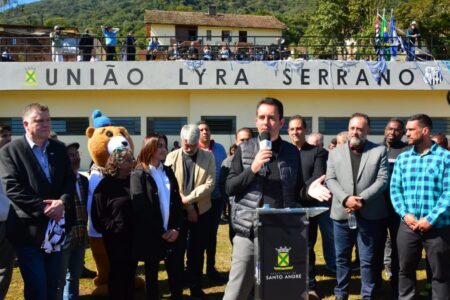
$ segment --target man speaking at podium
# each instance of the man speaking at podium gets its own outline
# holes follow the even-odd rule
[[[303,182],[299,151],[295,146],[281,139],[279,133],[284,124],[282,103],[278,100],[273,98],[264,98],[258,103],[256,111],[256,126],[260,137],[245,141],[238,147],[232,161],[226,184],[227,195],[235,197],[232,215],[232,225],[236,233],[233,242],[232,263],[228,282],[223,300],[246,300],[254,285],[254,229],[255,209],[267,204],[272,208],[300,207],[312,198],[322,201],[330,200],[331,193],[321,184],[324,180],[325,176],[320,177],[308,186]]]

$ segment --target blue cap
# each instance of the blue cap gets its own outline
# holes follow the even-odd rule
[[[97,109],[92,114],[92,116],[94,128],[99,128],[107,126],[112,126],[112,120],[108,117],[104,115],[103,115],[101,111]]]

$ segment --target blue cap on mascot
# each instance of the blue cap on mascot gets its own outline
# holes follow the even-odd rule
[[[92,113],[92,116],[94,128],[99,128],[107,126],[111,126],[113,125],[112,120],[108,117],[102,114],[102,112],[98,109]]]

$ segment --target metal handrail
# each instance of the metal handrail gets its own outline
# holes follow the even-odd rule
[[[155,54],[147,52],[147,46],[150,38],[145,36],[136,36],[137,52],[138,60],[204,59],[203,49],[206,44],[210,44],[213,59],[220,59],[220,49],[223,45],[228,44],[232,53],[230,59],[241,60],[268,60],[292,58],[314,59],[369,60],[376,60],[379,54],[376,49],[374,37],[361,37],[357,36],[344,38],[317,36],[302,36],[297,44],[286,45],[278,44],[280,36],[231,36],[227,37],[217,36],[203,36],[187,37],[181,41],[174,36],[156,36],[160,41],[164,41],[164,45],[159,46]],[[47,36],[36,37],[32,36],[5,36],[0,39],[0,48],[3,55],[6,47],[13,61],[51,61],[51,39]],[[426,46],[420,48],[425,54],[423,59],[429,59],[433,57],[437,59],[450,59],[450,38],[443,44],[437,44],[435,40],[422,37],[421,44]],[[68,43],[63,48],[63,54],[69,61],[74,61],[79,52],[78,42],[82,35],[63,36]],[[93,48],[96,49],[99,60],[105,60],[107,54],[105,50],[104,40],[103,36],[92,35],[95,41]],[[127,36],[122,35],[117,37],[118,44],[115,48],[116,52],[116,59],[120,61],[120,52],[126,52],[126,48],[123,44]],[[188,49],[191,42],[194,42],[194,46],[198,51],[198,56],[190,55]],[[178,53],[175,57],[171,57],[169,52],[175,43]],[[390,48],[390,43],[382,43],[381,47],[385,49]],[[428,49],[441,49],[432,56]],[[399,51],[399,57],[406,56],[405,52]]]

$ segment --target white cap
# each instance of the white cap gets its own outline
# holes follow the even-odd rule
[[[54,30],[60,30],[60,27],[57,25],[55,25],[54,28]]]
[[[417,25],[416,21],[412,21],[411,24],[412,25]]]

